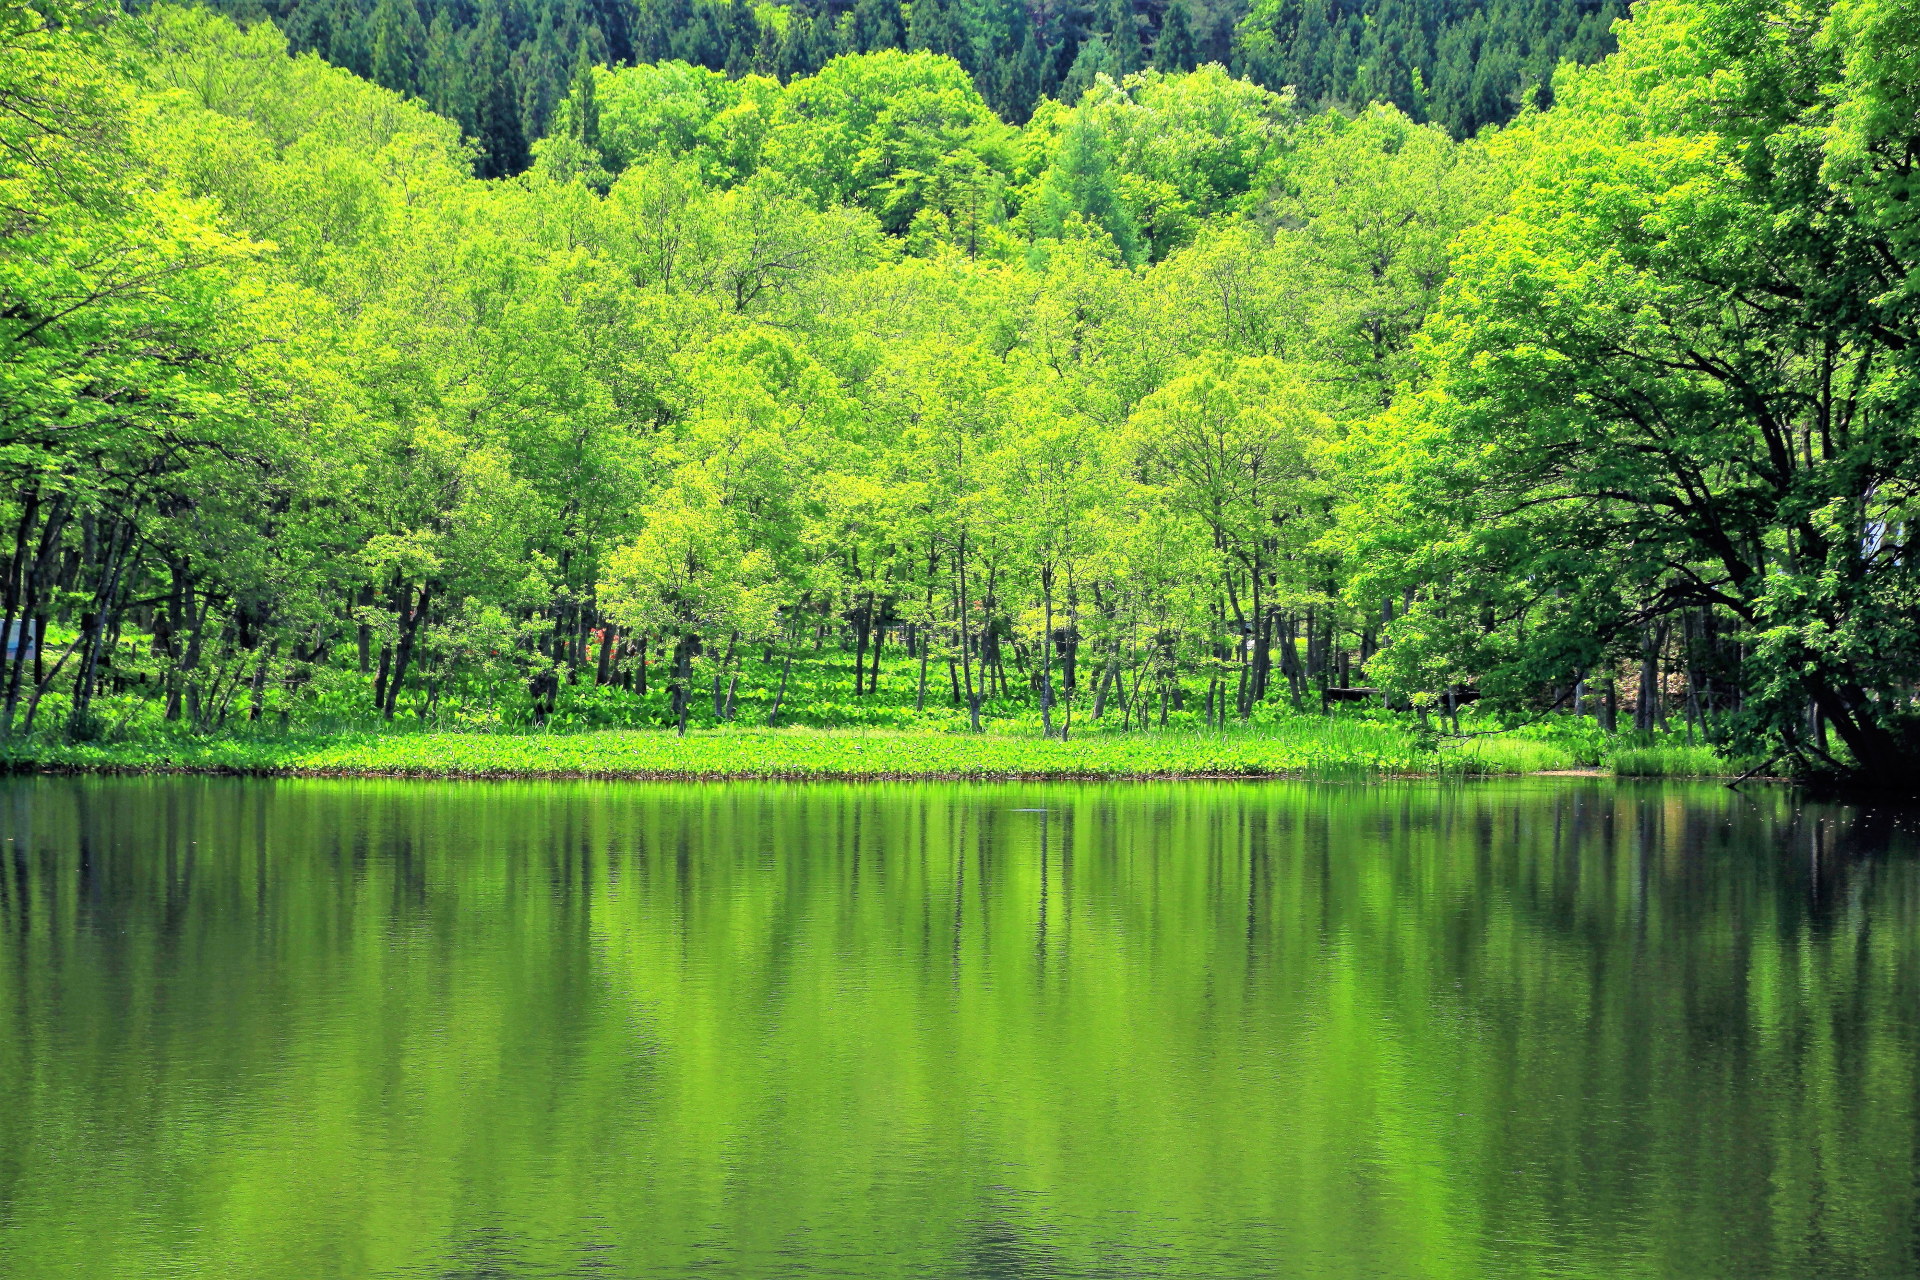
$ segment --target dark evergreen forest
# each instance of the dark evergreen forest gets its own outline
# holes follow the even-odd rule
[[[1548,105],[1553,68],[1563,61],[1594,62],[1614,48],[1609,24],[1626,13],[1623,0],[1252,0],[1063,0],[791,0],[786,5],[733,0],[214,0],[214,7],[245,21],[270,18],[285,31],[294,52],[311,51],[380,85],[418,98],[481,144],[477,164],[482,177],[523,170],[583,63],[626,64],[678,60],[735,76],[805,77],[839,54],[897,48],[949,54],[968,70],[986,101],[1006,120],[1023,124],[1043,97],[1071,102],[1102,72],[1116,79],[1149,66],[1179,72],[1213,61],[1276,91],[1291,86],[1303,108],[1359,109],[1370,102],[1390,102],[1416,121],[1439,123],[1459,138],[1509,119],[1524,104]]]

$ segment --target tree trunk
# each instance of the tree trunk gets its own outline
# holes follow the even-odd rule
[[[1119,646],[1116,640],[1111,648],[1097,684],[1091,716],[1095,720],[1101,719],[1104,713],[1109,689],[1116,687],[1119,677]]]
[[[872,660],[867,679],[867,691],[869,695],[877,693],[878,679],[880,673],[882,652],[886,635],[886,628],[877,617],[872,627]]]
[[[1053,738],[1052,710],[1053,694],[1052,672],[1053,658],[1053,611],[1052,588],[1053,569],[1051,565],[1042,566],[1041,575],[1044,604],[1044,629],[1042,643],[1042,676],[1040,696],[1040,706],[1044,738]]]
[[[11,664],[0,658],[0,669],[5,678],[4,712],[0,712],[0,740],[10,736],[26,661],[26,642],[28,627],[32,626],[36,660],[45,640],[45,621],[50,611],[42,606],[44,589],[50,577],[60,535],[67,521],[67,505],[63,498],[57,501],[47,515],[37,545],[30,558],[22,561],[19,580],[19,609],[11,613],[9,632],[14,624],[20,626],[19,647]],[[27,545],[35,547],[30,537]]]
[[[359,673],[364,676],[370,672],[371,627],[363,616],[356,629],[357,652]],[[371,608],[374,598],[374,591],[371,583],[362,584],[357,603],[360,609]]]
[[[53,668],[39,679],[27,704],[21,730],[23,735],[30,735],[35,721],[42,696],[52,684],[67,661],[81,646],[84,639],[83,635],[75,638],[63,652]]]
[[[930,656],[930,646],[924,633],[918,638],[919,650],[919,666],[915,708],[917,713],[924,711],[925,704]]]
[[[24,663],[27,631],[26,614],[21,608],[23,579],[27,571],[26,556],[32,530],[37,517],[40,498],[37,488],[24,496],[21,519],[16,529],[16,536],[4,586],[4,609],[0,613],[0,644],[15,643],[17,656],[10,658],[0,649],[0,686],[10,690],[16,686],[19,677],[17,668]],[[12,717],[9,712],[4,726],[0,726],[0,738],[10,733]],[[44,642],[44,636],[35,636],[36,649]]]
[[[958,573],[958,622],[961,666],[965,681],[965,693],[971,731],[980,733],[979,699],[975,691],[971,664],[967,606],[966,555],[966,534],[962,532],[956,561]]]
[[[856,653],[854,667],[855,682],[853,692],[856,697],[862,696],[865,667],[865,657],[869,641],[871,598],[869,594],[869,603],[855,610],[853,619],[856,633]]]
[[[103,580],[97,595],[97,605],[88,626],[82,666],[77,674],[74,698],[69,719],[69,732],[77,734],[85,729],[96,681],[101,647],[112,602],[117,594],[122,567],[135,536],[130,518],[116,523],[114,533],[109,540],[107,558],[102,570]],[[11,722],[18,682],[10,689],[5,720]]]
[[[1303,676],[1296,637],[1297,621],[1293,613],[1286,613],[1281,630],[1281,650],[1282,672],[1288,682],[1292,706],[1296,713],[1302,710],[1302,696]]]
[[[596,672],[596,685],[604,686],[609,683],[612,669],[612,661],[619,631],[618,627],[609,622],[604,624]]]
[[[1634,722],[1635,732],[1650,735],[1653,731],[1659,695],[1657,677],[1657,655],[1654,628],[1649,624],[1642,624],[1641,652]]]
[[[779,684],[774,697],[767,721],[768,727],[773,727],[780,712],[788,683],[788,679],[795,652],[799,642],[798,632],[789,635],[786,656],[783,665]]]
[[[411,661],[419,629],[429,604],[432,589],[430,584],[423,584],[413,608],[404,615],[391,679],[386,689],[385,703],[382,709],[385,719],[392,721],[397,707],[397,699]]]
[[[671,702],[679,736],[684,737],[687,731],[690,698],[691,660],[694,636],[683,634],[677,642],[674,653]]]
[[[264,694],[269,663],[272,652],[277,649],[277,641],[271,646],[262,646],[259,651],[251,683],[248,721],[256,724],[260,719],[264,709]]]
[[[732,668],[739,633],[735,631],[730,633],[727,646],[720,663],[712,677],[712,701],[716,720],[724,722],[730,719],[727,704],[723,699],[721,689],[722,679]]]

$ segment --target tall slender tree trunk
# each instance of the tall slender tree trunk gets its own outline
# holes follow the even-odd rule
[[[1296,635],[1297,629],[1297,617],[1289,611],[1281,624],[1281,658],[1283,675],[1287,678],[1292,706],[1296,714],[1302,710],[1303,675]]]
[[[928,673],[934,593],[934,576],[938,562],[937,543],[930,538],[928,550],[925,601],[920,628],[917,633],[919,668],[916,702],[916,712],[924,712]]]
[[[24,581],[27,571],[27,551],[40,504],[39,490],[35,488],[22,497],[22,516],[18,525],[4,585],[4,608],[0,615],[0,645],[12,645],[13,653],[0,650],[0,686],[10,690],[17,685],[19,667],[24,663],[29,613],[21,609]],[[12,717],[9,712],[4,725],[0,725],[0,739],[10,734]],[[35,637],[36,648],[44,641],[44,637]]]
[[[374,682],[374,712],[381,715],[386,704],[386,693],[392,658],[391,647],[383,641],[379,649]],[[536,696],[535,715],[539,715],[538,699]]]
[[[0,716],[0,740],[10,734],[27,660],[29,635],[31,639],[36,673],[42,664],[47,625],[51,612],[45,600],[57,585],[54,567],[59,551],[59,540],[68,520],[69,508],[65,498],[57,500],[47,514],[38,541],[29,540],[29,558],[23,560],[20,572],[20,606],[12,623],[20,629],[16,654],[10,667],[0,661],[0,669],[5,675],[5,704]]]
[[[1063,710],[1060,737],[1063,742],[1070,738],[1077,687],[1077,651],[1079,642],[1078,621],[1078,589],[1070,561],[1067,570],[1067,635],[1063,655]]]
[[[620,628],[610,622],[604,622],[602,630],[602,635],[596,670],[595,685],[604,686],[609,683],[612,667],[612,661]]]
[[[960,537],[958,555],[956,559],[958,574],[958,623],[961,666],[965,681],[965,694],[971,730],[976,733],[981,731],[979,711],[979,699],[975,691],[971,664],[966,569],[966,534],[963,530]]]
[[[276,640],[272,645],[262,645],[259,649],[254,671],[251,682],[248,719],[250,723],[257,723],[261,718],[264,708],[264,700],[268,669],[272,654],[277,650],[278,644]]]
[[[95,606],[88,625],[82,666],[76,676],[76,686],[69,719],[69,732],[77,735],[86,728],[96,681],[102,643],[106,633],[109,613],[117,593],[126,554],[136,536],[130,516],[116,523],[110,539]],[[10,688],[5,719],[11,722],[18,681]]]
[[[767,725],[772,728],[777,720],[783,703],[794,655],[799,642],[798,631],[788,633],[786,653],[779,682],[767,720]]]
[[[416,640],[430,602],[432,591],[432,584],[423,584],[413,607],[403,618],[391,679],[387,687],[383,715],[389,721],[394,718],[399,693],[407,674],[416,644]]]
[[[177,657],[168,681],[170,695],[165,718],[169,721],[179,720],[184,709],[189,723],[198,726],[200,715],[199,687],[196,681],[204,648],[205,622],[213,606],[211,596],[196,603],[198,595],[189,582],[184,585],[184,623],[187,639],[184,652]]]
[[[358,668],[360,675],[369,675],[371,663],[371,627],[363,615],[356,628]],[[359,608],[364,610],[372,606],[374,599],[374,589],[372,583],[363,583],[357,601]]]
[[[729,719],[727,704],[722,695],[722,679],[732,668],[739,633],[737,630],[730,633],[727,646],[718,667],[714,672],[711,682],[713,707],[716,720],[724,722]]]
[[[1112,643],[1102,669],[1102,673],[1096,684],[1096,691],[1090,717],[1095,720],[1101,719],[1105,711],[1109,689],[1117,689],[1119,680],[1120,654],[1120,645],[1116,639]]]
[[[924,711],[928,679],[928,672],[930,657],[930,645],[924,633],[919,639],[919,665],[915,709],[917,713]]]
[[[1053,690],[1053,603],[1052,586],[1054,570],[1050,563],[1041,568],[1044,608],[1044,631],[1042,639],[1042,658],[1040,705],[1044,737],[1051,739],[1054,735],[1052,720]]]
[[[1249,662],[1250,668],[1247,695],[1242,701],[1241,714],[1243,721],[1249,718],[1254,704],[1265,698],[1265,667],[1267,640],[1263,623],[1264,606],[1263,595],[1264,576],[1262,559],[1256,547],[1250,588],[1251,608],[1250,620],[1251,629],[1247,639],[1250,645]]]
[[[1654,629],[1651,624],[1642,623],[1641,649],[1634,724],[1636,732],[1648,735],[1653,731],[1658,700],[1657,655]]]
[[[872,602],[872,594],[868,593],[867,603],[855,610],[854,618],[856,634],[856,657],[854,665],[855,682],[853,692],[856,697],[862,696],[866,654],[869,642]]]
[[[683,634],[678,640],[674,651],[671,700],[679,736],[684,737],[687,731],[690,699],[691,663],[693,636]]]

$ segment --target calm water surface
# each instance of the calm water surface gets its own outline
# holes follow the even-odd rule
[[[1911,814],[1807,803],[1788,793],[1546,779],[1481,785],[771,786],[526,785],[0,779],[0,1275],[23,1277],[1322,1277],[1904,1277],[1920,1273],[1920,863]]]

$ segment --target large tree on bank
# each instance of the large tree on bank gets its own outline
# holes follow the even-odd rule
[[[1501,147],[1518,185],[1507,212],[1466,234],[1420,354],[1429,379],[1364,441],[1387,478],[1359,508],[1376,568],[1356,585],[1361,600],[1418,589],[1382,663],[1405,688],[1428,688],[1470,669],[1493,691],[1539,697],[1640,648],[1657,626],[1716,624],[1712,660],[1737,664],[1745,698],[1730,723],[1750,748],[1864,781],[1910,785],[1920,766],[1913,693],[1920,673],[1920,583],[1912,555],[1920,468],[1920,212],[1912,201],[1920,143],[1920,82],[1912,57],[1920,7],[1914,0],[1845,0],[1831,7],[1780,0],[1647,0],[1605,65],[1564,73],[1554,111],[1522,122]]]

